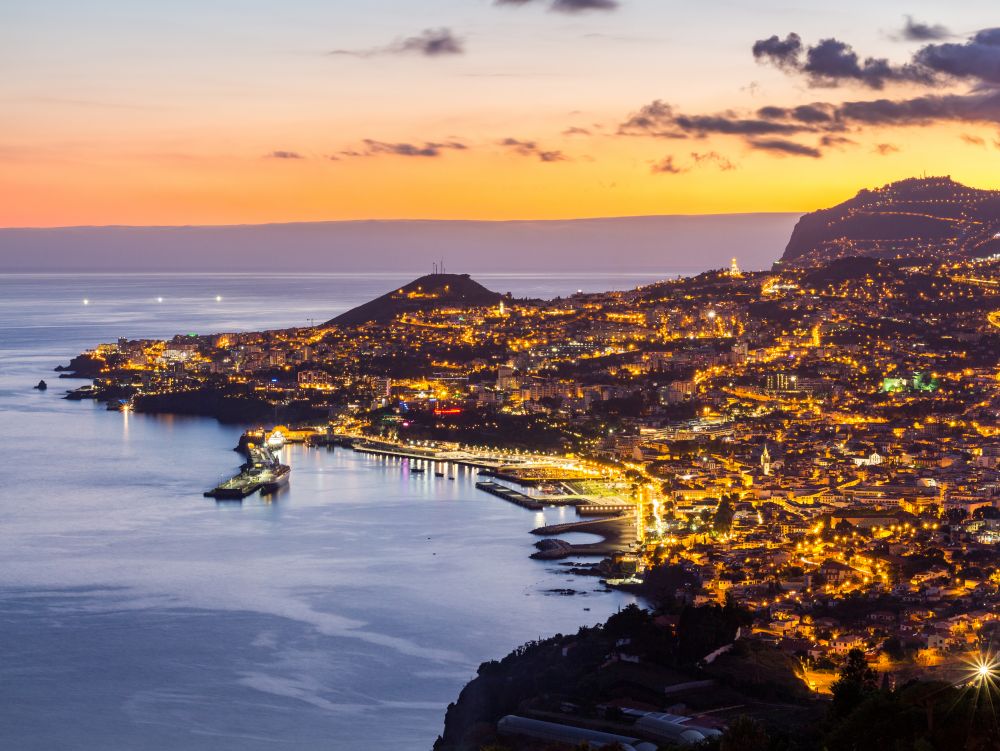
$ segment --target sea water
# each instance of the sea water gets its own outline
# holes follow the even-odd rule
[[[602,590],[596,579],[570,577],[559,563],[531,561],[534,526],[575,518],[571,508],[533,513],[476,490],[473,471],[455,468],[455,481],[411,472],[408,461],[360,455],[349,450],[285,447],[282,458],[293,467],[289,486],[269,502],[255,495],[239,503],[215,503],[201,492],[236,469],[241,459],[233,450],[242,428],[206,419],[108,412],[99,404],[63,400],[64,391],[83,382],[58,378],[51,368],[99,342],[187,333],[232,332],[318,323],[408,281],[414,275],[190,275],[0,275],[0,435],[3,469],[0,490],[0,748],[27,751],[87,750],[428,749],[442,729],[445,709],[483,661],[498,658],[523,642],[602,621],[631,598]],[[477,276],[488,287],[520,297],[547,297],[648,283],[654,276]],[[569,597],[553,591],[568,587],[583,592]],[[48,391],[31,388],[44,377]]]

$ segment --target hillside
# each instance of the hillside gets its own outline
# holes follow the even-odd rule
[[[853,198],[834,207],[804,215],[797,224],[781,259],[781,264],[814,265],[849,256],[864,256],[885,258],[934,255],[964,258],[988,256],[1000,252],[1000,191],[986,191],[966,187],[946,177],[904,179],[875,190],[862,190]]]
[[[326,325],[356,325],[368,322],[386,322],[404,312],[430,309],[455,304],[466,306],[488,306],[497,304],[503,296],[484,287],[470,278],[468,274],[445,274],[437,273],[423,276],[406,285],[350,310],[328,321]]]

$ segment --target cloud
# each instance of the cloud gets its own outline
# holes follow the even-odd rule
[[[689,168],[683,168],[676,165],[674,160],[674,156],[668,155],[659,162],[653,164],[651,171],[655,174],[680,174],[689,171]]]
[[[904,41],[935,41],[945,39],[951,37],[952,35],[948,28],[939,24],[928,24],[915,21],[912,16],[907,14],[904,26],[898,35],[898,38]]]
[[[561,134],[565,136],[578,135],[591,135],[591,131],[584,128],[577,127],[573,126],[566,129]]]
[[[825,150],[856,146],[870,128],[892,129],[930,126],[943,123],[975,125],[1000,125],[1000,28],[980,31],[962,43],[928,43],[915,52],[909,62],[898,64],[875,58],[861,59],[850,46],[830,37],[807,47],[796,33],[758,40],[753,46],[754,59],[807,79],[813,86],[832,86],[851,81],[876,90],[891,82],[904,82],[924,90],[907,97],[883,97],[832,102],[820,101],[790,107],[768,104],[752,111],[731,109],[705,113],[687,113],[658,98],[633,112],[618,126],[617,134],[623,136],[686,139],[726,136],[742,139],[749,148],[776,154],[819,158]],[[893,153],[896,147],[886,143],[875,148],[882,155]],[[800,136],[815,135],[815,144],[802,144]],[[953,90],[963,80],[971,84],[966,91]],[[938,89],[948,83],[953,89],[944,93]]]
[[[941,121],[964,122],[982,122],[995,123],[1000,122],[1000,90],[994,90],[967,94],[925,95],[908,99],[898,100],[881,99],[869,101],[844,102],[837,108],[838,116],[842,120],[869,125],[893,125],[897,126],[928,125]]]
[[[780,155],[804,156],[812,158],[819,158],[823,155],[819,149],[808,146],[795,142],[783,139],[752,139],[747,142],[753,149],[771,152]]]
[[[613,11],[620,7],[620,0],[546,0],[550,11],[572,14],[596,10],[603,11]],[[494,0],[494,5],[503,6],[522,6],[535,3],[535,0]]]
[[[692,152],[690,155],[695,164],[700,166],[705,165],[714,165],[721,171],[731,171],[737,169],[736,165],[727,158],[714,151],[702,153]]]
[[[398,55],[415,54],[427,57],[440,57],[464,54],[464,41],[447,28],[438,29],[426,29],[416,36],[400,39],[387,46],[360,50],[340,49],[332,51],[331,55],[345,55],[359,57],[371,57],[383,55]]]
[[[545,150],[539,147],[537,143],[533,141],[526,141],[508,137],[500,141],[499,145],[505,147],[522,156],[532,156],[536,157],[543,162],[549,162],[568,161],[568,157],[560,151],[556,150]]]
[[[791,33],[782,39],[776,35],[755,42],[751,52],[758,62],[769,63],[786,72],[804,75],[813,87],[833,87],[845,82],[856,82],[871,88],[881,89],[889,82],[915,82],[929,84],[934,80],[933,72],[921,65],[910,63],[894,65],[884,58],[867,58],[862,60],[850,45],[834,38],[823,39],[815,45],[806,47],[797,33]]]
[[[973,79],[983,83],[995,85],[1000,83],[1000,27],[981,31],[964,43],[931,44],[924,47],[917,52],[914,57],[915,62],[936,72],[960,79]]]
[[[631,115],[619,127],[619,135],[644,135],[671,138],[701,137],[712,134],[755,136],[770,135],[788,135],[815,130],[813,126],[798,122],[788,122],[783,119],[791,116],[791,111],[768,107],[764,117],[740,117],[731,112],[717,114],[689,115],[677,113],[673,107],[657,99]]]
[[[340,152],[341,156],[354,157],[366,157],[378,155],[391,155],[407,157],[417,157],[432,158],[441,156],[444,150],[467,150],[467,146],[459,141],[437,142],[426,142],[419,144],[404,142],[392,143],[368,139],[363,140],[365,148],[361,150],[348,150]]]
[[[910,127],[927,126],[942,122],[988,124],[1000,124],[1000,87],[963,94],[929,94],[903,99],[882,99],[846,101],[838,104],[820,102],[793,108],[766,106],[748,114],[731,111],[692,115],[682,113],[658,99],[633,113],[619,126],[619,135],[665,138],[698,138],[713,135],[742,137],[754,147],[812,156],[818,150],[787,140],[792,135],[819,134],[821,147],[842,146],[849,143],[853,134],[869,127]]]
[[[789,119],[804,123],[825,123],[832,122],[835,116],[835,108],[825,103],[815,103],[807,105],[802,105],[792,108],[786,108],[767,106],[760,108],[757,113],[758,117],[766,119]]]
[[[820,143],[823,147],[830,148],[844,147],[857,145],[857,141],[854,140],[845,136],[835,135],[825,135],[820,139]]]
[[[780,69],[796,71],[801,67],[800,58],[803,48],[801,37],[795,33],[789,33],[786,38],[782,39],[775,35],[763,40],[759,40],[754,43],[752,50],[753,55],[756,60],[771,63]]]
[[[889,143],[880,143],[873,148],[873,152],[882,156],[887,156],[894,153],[898,153],[900,151],[899,147]]]
[[[986,146],[986,142],[984,138],[977,136],[969,134],[961,134],[961,140],[970,145],[984,147]]]
[[[823,39],[813,46],[805,46],[798,34],[792,33],[783,39],[775,35],[755,42],[752,48],[753,57],[759,62],[770,64],[788,73],[805,76],[811,86],[832,87],[851,82],[881,90],[887,83],[911,83],[929,86],[938,86],[956,79],[967,80],[993,86],[1000,84],[1000,27],[980,31],[963,43],[929,43],[914,53],[910,61],[895,65],[884,58],[861,58],[849,44],[834,38]],[[943,27],[916,23],[907,18],[908,39],[931,41],[946,38],[951,34]]]
[[[266,158],[269,158],[285,160],[297,160],[306,159],[303,155],[297,152],[285,150],[275,150],[266,155]]]

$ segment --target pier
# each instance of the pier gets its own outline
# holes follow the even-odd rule
[[[240,473],[220,483],[210,490],[206,491],[203,495],[218,500],[241,500],[258,491],[266,494],[275,492],[287,482],[290,471],[290,466],[282,465],[266,445],[260,446],[248,444],[249,459],[241,468]]]
[[[503,485],[489,481],[477,481],[476,488],[508,501],[524,508],[536,511],[541,510],[545,507],[545,503],[532,497]]]

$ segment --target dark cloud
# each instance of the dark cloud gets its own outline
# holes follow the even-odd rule
[[[841,120],[869,125],[893,125],[897,126],[926,125],[944,121],[959,122],[977,122],[1000,123],[1000,89],[968,94],[928,95],[902,100],[883,99],[868,101],[845,102],[838,106],[838,116]]]
[[[939,24],[928,24],[915,21],[912,16],[907,15],[904,26],[898,36],[901,40],[910,41],[924,41],[922,42],[943,40],[952,36],[951,32],[944,26]]]
[[[752,139],[747,142],[753,149],[765,151],[781,155],[804,156],[814,158],[819,158],[823,155],[819,149],[784,139]]]
[[[285,150],[276,150],[266,155],[266,158],[280,159],[285,160],[298,160],[306,158],[303,155],[297,152]]]
[[[797,34],[790,34],[784,39],[774,36],[756,42],[751,49],[755,59],[775,66],[784,71],[805,76],[812,86],[831,87],[853,82],[878,90],[890,83],[913,83],[928,86],[940,85],[954,79],[962,79],[989,86],[1000,85],[1000,27],[980,31],[963,43],[929,43],[915,53],[910,61],[896,65],[883,58],[861,58],[849,44],[834,38],[824,39],[812,46],[805,46]],[[950,34],[942,27],[916,23],[908,19],[909,40],[933,41],[945,38]]]
[[[704,153],[692,152],[690,155],[695,164],[700,166],[707,165],[714,165],[721,171],[731,171],[737,169],[736,165],[727,158],[714,151]]]
[[[621,5],[617,0],[554,0],[550,6],[552,10],[567,13],[574,13],[592,10],[615,10]]]
[[[578,135],[591,135],[591,131],[584,128],[576,127],[570,127],[566,129],[561,133],[565,136]]]
[[[984,147],[986,146],[986,142],[984,138],[977,136],[969,134],[961,134],[961,140],[970,145]]]
[[[899,147],[889,143],[880,143],[873,148],[873,152],[882,156],[887,156],[894,153],[898,153],[900,151]]]
[[[854,140],[845,136],[835,135],[825,135],[820,140],[821,147],[830,148],[837,148],[857,145],[857,141]]]
[[[353,157],[365,157],[379,155],[391,155],[409,157],[417,157],[432,158],[441,156],[444,150],[465,150],[469,147],[458,141],[440,142],[425,142],[421,145],[406,142],[392,143],[368,139],[363,140],[365,148],[361,150],[348,150],[340,152],[342,156]]]
[[[795,33],[790,33],[784,40],[775,35],[766,39],[755,42],[752,49],[753,55],[756,60],[770,63],[781,69],[790,70],[798,70],[801,64],[800,60],[803,48],[801,37]]]
[[[794,144],[788,149],[778,145],[770,150],[811,155],[818,150],[788,140],[789,136],[816,134],[820,136],[819,147],[840,147],[854,144],[851,135],[868,127],[898,127],[927,126],[942,122],[988,124],[1000,124],[1000,89],[988,89],[965,94],[930,94],[904,99],[884,99],[849,101],[838,104],[818,103],[791,108],[769,106],[760,108],[751,116],[732,111],[699,115],[682,114],[658,99],[631,115],[619,128],[619,135],[677,138],[698,138],[711,135],[726,135],[744,138],[757,148],[769,148],[766,144]]]
[[[682,138],[715,134],[755,136],[770,135],[787,135],[816,130],[812,126],[797,122],[785,121],[791,111],[767,108],[767,114],[757,117],[739,117],[730,112],[706,115],[686,115],[677,113],[674,108],[659,99],[640,109],[619,126],[619,135],[643,135],[672,138]]]
[[[759,109],[757,113],[758,117],[771,120],[784,120],[788,119],[810,124],[832,122],[835,116],[835,108],[828,104],[822,103],[815,103],[808,105],[803,105],[792,108],[784,108],[772,106],[766,106]]]
[[[568,161],[568,157],[560,151],[556,150],[547,150],[540,148],[536,142],[532,141],[527,141],[508,137],[497,143],[502,146],[510,149],[519,155],[536,157],[543,162],[551,162]]]
[[[438,29],[426,29],[418,35],[401,39],[387,46],[362,50],[339,49],[329,53],[335,55],[346,55],[358,57],[372,57],[382,55],[397,55],[414,54],[430,57],[440,57],[465,53],[463,40],[456,36],[448,27]]]
[[[680,174],[689,171],[689,168],[683,168],[676,165],[674,156],[669,155],[653,165],[651,169],[652,173],[657,174]]]
[[[823,39],[815,45],[806,47],[798,34],[792,33],[783,39],[776,35],[756,42],[752,48],[753,57],[759,62],[769,63],[787,72],[805,75],[812,86],[831,87],[846,82],[856,82],[871,88],[880,89],[890,82],[913,82],[929,84],[934,80],[933,72],[921,65],[910,63],[896,66],[883,58],[867,58],[862,60],[850,45],[834,38]]]
[[[793,107],[765,105],[752,112],[731,110],[712,113],[684,113],[662,100],[655,100],[629,115],[618,127],[618,135],[681,139],[695,139],[719,135],[740,138],[752,149],[782,154],[819,158],[825,150],[857,146],[859,135],[869,128],[923,127],[943,123],[978,125],[1000,125],[1000,27],[979,32],[963,43],[925,44],[908,63],[895,64],[883,59],[861,59],[850,46],[830,37],[808,48],[797,34],[760,40],[752,46],[755,59],[805,77],[812,85],[836,85],[850,80],[878,90],[889,82],[905,82],[923,87],[924,91],[911,97],[865,99],[835,103],[821,101]],[[936,87],[966,79],[973,85],[965,92],[937,93]],[[885,156],[897,149],[891,144],[880,144],[875,151]],[[816,138],[815,145],[804,145],[798,137],[813,134]]]
[[[1000,27],[981,31],[964,43],[930,44],[918,51],[914,57],[916,63],[936,72],[957,78],[974,80],[988,84],[1000,84]]]
[[[615,10],[620,7],[620,2],[616,0],[544,0],[551,11],[571,14],[595,10],[608,11]],[[535,0],[494,0],[494,4],[500,6],[522,6],[530,4],[535,4]]]

